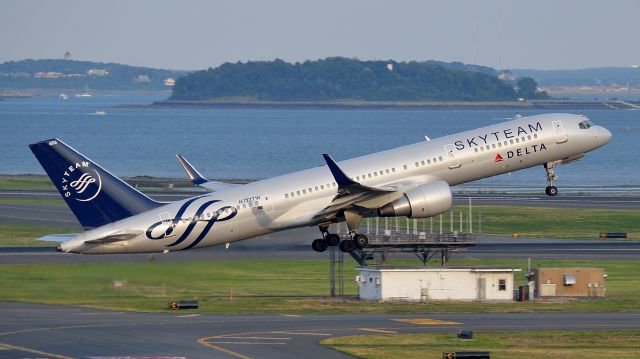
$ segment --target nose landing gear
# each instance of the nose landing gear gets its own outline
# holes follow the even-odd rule
[[[553,185],[553,181],[557,180],[559,178],[554,174],[554,170],[555,166],[559,164],[559,160],[554,162],[549,162],[544,164],[544,167],[546,171],[547,175],[547,179],[548,185],[545,190],[546,195],[549,196],[556,196],[558,193],[558,188]]]

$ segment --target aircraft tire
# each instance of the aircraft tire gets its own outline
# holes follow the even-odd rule
[[[349,253],[354,251],[355,249],[356,251],[356,244],[354,240],[352,240],[348,239],[350,240],[345,240],[340,242],[340,249],[341,251]]]
[[[355,243],[358,247],[363,248],[367,246],[369,242],[369,240],[367,236],[363,234],[356,234],[354,238]]]
[[[317,239],[312,242],[312,249],[317,252],[324,252],[327,248],[328,247],[326,241],[323,239]]]
[[[327,234],[325,238],[326,244],[329,246],[335,246],[339,245],[340,241],[340,236],[336,234]]]
[[[557,187],[553,186],[547,186],[545,190],[546,195],[551,196],[555,196],[558,194],[558,190]]]

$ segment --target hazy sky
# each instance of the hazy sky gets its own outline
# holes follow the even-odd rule
[[[511,1],[371,1],[325,0],[257,1],[45,1],[1,0],[0,5],[0,62],[30,58],[61,58],[68,49],[75,59],[179,69],[199,69],[236,61],[281,59],[292,61],[338,56],[372,59],[459,61],[501,68],[532,68],[545,69],[623,66],[640,63],[638,36],[640,32],[640,0],[618,1],[565,1],[559,0]]]

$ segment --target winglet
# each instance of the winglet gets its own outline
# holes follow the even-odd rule
[[[345,186],[357,184],[357,183],[349,178],[339,167],[336,162],[332,159],[330,155],[326,154],[322,154],[338,186]]]
[[[187,174],[190,180],[196,185],[200,185],[204,183],[209,182],[209,180],[205,178],[180,154],[177,154],[176,156],[181,165]]]

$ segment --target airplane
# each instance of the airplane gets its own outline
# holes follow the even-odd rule
[[[78,234],[45,236],[41,239],[62,242],[56,247],[59,252],[87,254],[126,253],[162,253],[226,244],[270,233],[299,227],[318,226],[322,236],[312,242],[312,250],[323,252],[330,246],[337,246],[346,253],[368,245],[366,233],[357,233],[361,218],[390,217],[428,218],[444,213],[452,207],[451,187],[463,183],[541,165],[545,169],[548,185],[544,191],[550,196],[557,195],[555,167],[579,160],[588,152],[605,145],[611,139],[611,133],[603,127],[594,125],[584,116],[569,114],[545,114],[520,118],[485,127],[380,152],[339,162],[324,153],[326,165],[243,185],[232,186],[171,203],[162,203],[149,198],[58,139],[52,139],[30,144],[30,148],[72,211],[86,231]],[[350,235],[342,240],[337,234],[328,232],[330,224],[345,221]],[[205,178],[193,171],[193,178]]]

